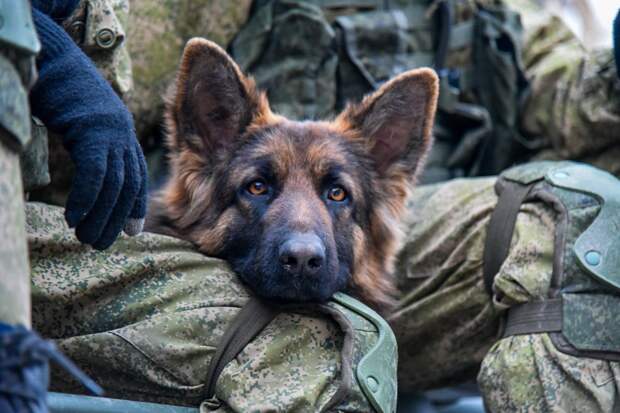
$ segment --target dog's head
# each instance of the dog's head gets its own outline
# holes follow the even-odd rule
[[[290,301],[324,301],[336,291],[348,288],[367,302],[380,306],[389,302],[393,287],[390,277],[398,236],[398,221],[410,186],[431,143],[431,132],[438,90],[437,79],[433,71],[426,69],[409,71],[393,79],[358,104],[349,106],[334,121],[292,121],[271,113],[266,97],[221,48],[205,39],[192,39],[186,46],[174,91],[169,98],[167,120],[172,177],[159,196],[167,221],[178,235],[191,241],[204,253],[225,258],[242,278],[260,296]]]

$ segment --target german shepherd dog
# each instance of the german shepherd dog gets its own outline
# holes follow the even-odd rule
[[[335,291],[346,290],[379,310],[386,309],[392,301],[395,289],[391,274],[399,237],[399,219],[410,188],[429,148],[438,92],[438,79],[431,69],[410,70],[392,79],[360,103],[350,105],[332,121],[292,121],[271,112],[266,95],[258,90],[253,79],[244,75],[225,51],[210,41],[197,38],[189,41],[185,48],[174,89],[168,98],[166,116],[171,175],[166,185],[152,198],[147,229],[192,241],[202,253],[226,259],[238,275],[260,296],[283,301],[326,301]]]

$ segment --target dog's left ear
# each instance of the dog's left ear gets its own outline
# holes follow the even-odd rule
[[[347,107],[343,113],[338,117],[337,122],[345,128],[353,131],[358,138],[367,139],[370,153],[375,161],[378,172],[383,176],[401,172],[415,175],[431,144],[431,131],[435,115],[438,93],[438,78],[432,69],[416,69],[401,74],[385,84],[374,93],[366,97],[361,103]]]

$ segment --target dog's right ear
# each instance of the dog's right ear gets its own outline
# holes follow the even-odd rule
[[[231,148],[251,123],[265,121],[271,113],[265,96],[257,91],[253,79],[244,76],[239,68],[223,49],[213,42],[200,38],[193,38],[186,44],[177,77],[175,87],[168,99],[167,120],[169,131],[168,145],[172,151],[178,151],[186,147],[198,152],[202,155],[211,156],[223,149]]]

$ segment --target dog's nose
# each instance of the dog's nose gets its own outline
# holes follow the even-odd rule
[[[282,267],[285,271],[292,275],[315,275],[322,267],[325,260],[325,248],[323,243],[317,235],[309,233],[304,233],[293,235],[282,244],[279,250],[279,260]]]

